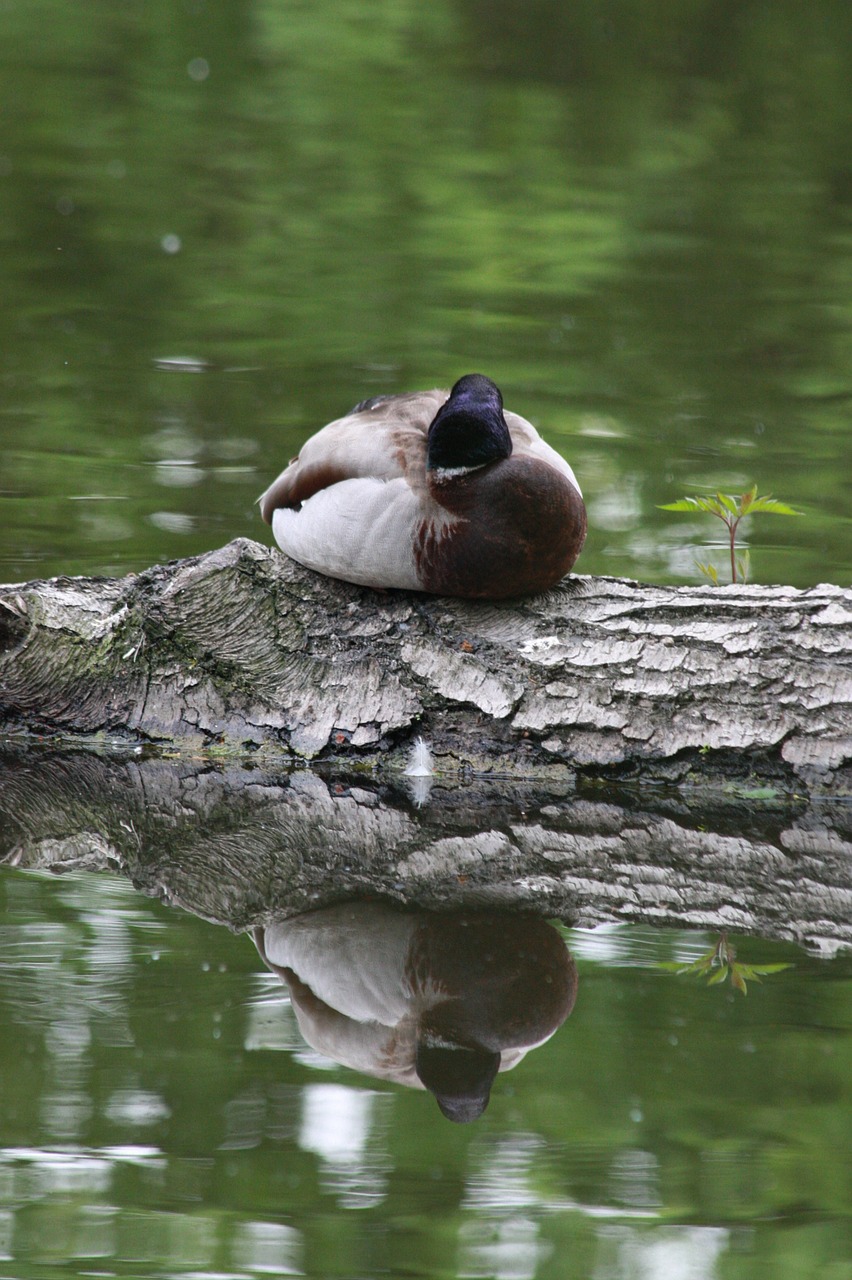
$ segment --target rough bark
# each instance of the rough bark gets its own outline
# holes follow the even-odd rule
[[[849,793],[852,761],[852,591],[825,584],[805,591],[785,587],[667,588],[610,578],[573,578],[541,598],[496,605],[369,590],[332,581],[301,568],[275,551],[242,538],[215,552],[120,579],[56,579],[0,589],[0,731],[116,736],[194,749],[281,750],[302,758],[377,759],[422,732],[443,758],[463,767],[554,777],[572,771],[685,780],[753,775],[793,791]]]
[[[183,760],[104,758],[81,752],[63,754],[29,749],[0,756],[0,860],[31,868],[110,870],[127,876],[138,888],[233,929],[246,929],[330,902],[367,895],[425,909],[476,907],[531,910],[575,924],[628,921],[739,932],[795,940],[829,952],[852,941],[852,815],[846,802],[815,801],[782,806],[625,788],[551,784],[548,792],[486,781],[435,787],[418,809],[400,774],[393,785],[322,777],[314,768],[281,773]]]

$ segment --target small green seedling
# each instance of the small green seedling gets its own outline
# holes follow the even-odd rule
[[[755,484],[750,490],[739,496],[718,492],[714,495],[703,495],[688,496],[673,503],[661,505],[659,509],[682,512],[702,511],[712,514],[721,519],[728,529],[732,583],[748,581],[749,555],[747,549],[741,556],[737,554],[736,540],[739,523],[745,516],[763,512],[781,515],[799,515],[803,513],[769,496],[759,495]],[[715,585],[719,585],[718,571],[713,564],[697,562],[697,567]]]
[[[723,983],[729,976],[732,985],[744,995],[747,995],[747,980],[759,982],[762,976],[779,972],[792,967],[791,963],[777,963],[765,965],[748,965],[736,960],[736,950],[728,938],[727,933],[722,932],[712,948],[690,964],[684,965],[679,962],[663,962],[658,966],[662,969],[680,974],[695,973],[707,978],[709,986]]]

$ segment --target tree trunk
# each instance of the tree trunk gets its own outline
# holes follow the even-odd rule
[[[395,760],[417,734],[427,737],[443,766],[546,779],[572,775],[637,776],[678,782],[727,780],[747,789],[757,781],[790,792],[849,794],[852,771],[852,591],[827,584],[802,591],[786,587],[653,587],[622,579],[574,577],[544,596],[505,605],[367,590],[313,574],[268,547],[241,538],[214,552],[119,579],[60,578],[0,589],[0,731],[132,739],[194,750],[286,752],[305,759]]]

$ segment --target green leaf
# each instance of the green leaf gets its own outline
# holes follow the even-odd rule
[[[739,510],[742,515],[751,509],[752,505],[757,497],[757,484],[754,484],[751,489],[741,496],[739,502]]]
[[[734,966],[731,971],[731,980],[734,987],[742,992],[743,995],[747,994],[747,986],[740,966]]]
[[[704,576],[708,578],[714,586],[719,586],[719,581],[718,571],[712,563],[703,563],[695,560],[696,566]]]
[[[682,511],[702,511],[721,516],[726,514],[725,509],[715,498],[709,495],[694,495],[685,497],[674,503],[660,505],[659,509]]]
[[[700,510],[715,515],[729,523],[731,516],[738,519],[747,513],[752,514],[760,512],[788,515],[800,515],[805,514],[788,505],[767,495],[758,497],[756,484],[737,500],[733,496],[719,491],[714,495],[691,495],[669,504],[658,504],[658,509],[683,512]]]
[[[799,516],[803,515],[804,513],[791,507],[787,504],[770,497],[760,497],[754,501],[749,510],[750,514],[761,512],[773,514]]]
[[[704,973],[708,971],[711,966],[712,957],[702,957],[693,962],[680,968],[680,973]]]
[[[708,982],[708,985],[715,985],[725,981],[728,975],[728,965],[723,964],[716,973],[711,976]]]
[[[741,514],[741,510],[732,497],[721,492],[717,492],[716,497],[717,501],[734,516],[737,517]]]

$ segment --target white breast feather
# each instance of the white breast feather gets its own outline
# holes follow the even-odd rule
[[[305,502],[299,510],[281,509],[275,511],[272,523],[273,534],[280,548],[301,564],[330,576],[370,586],[420,589],[413,556],[413,532],[418,521],[419,502],[403,478],[385,481],[372,478],[359,478],[342,481],[318,492]]]

